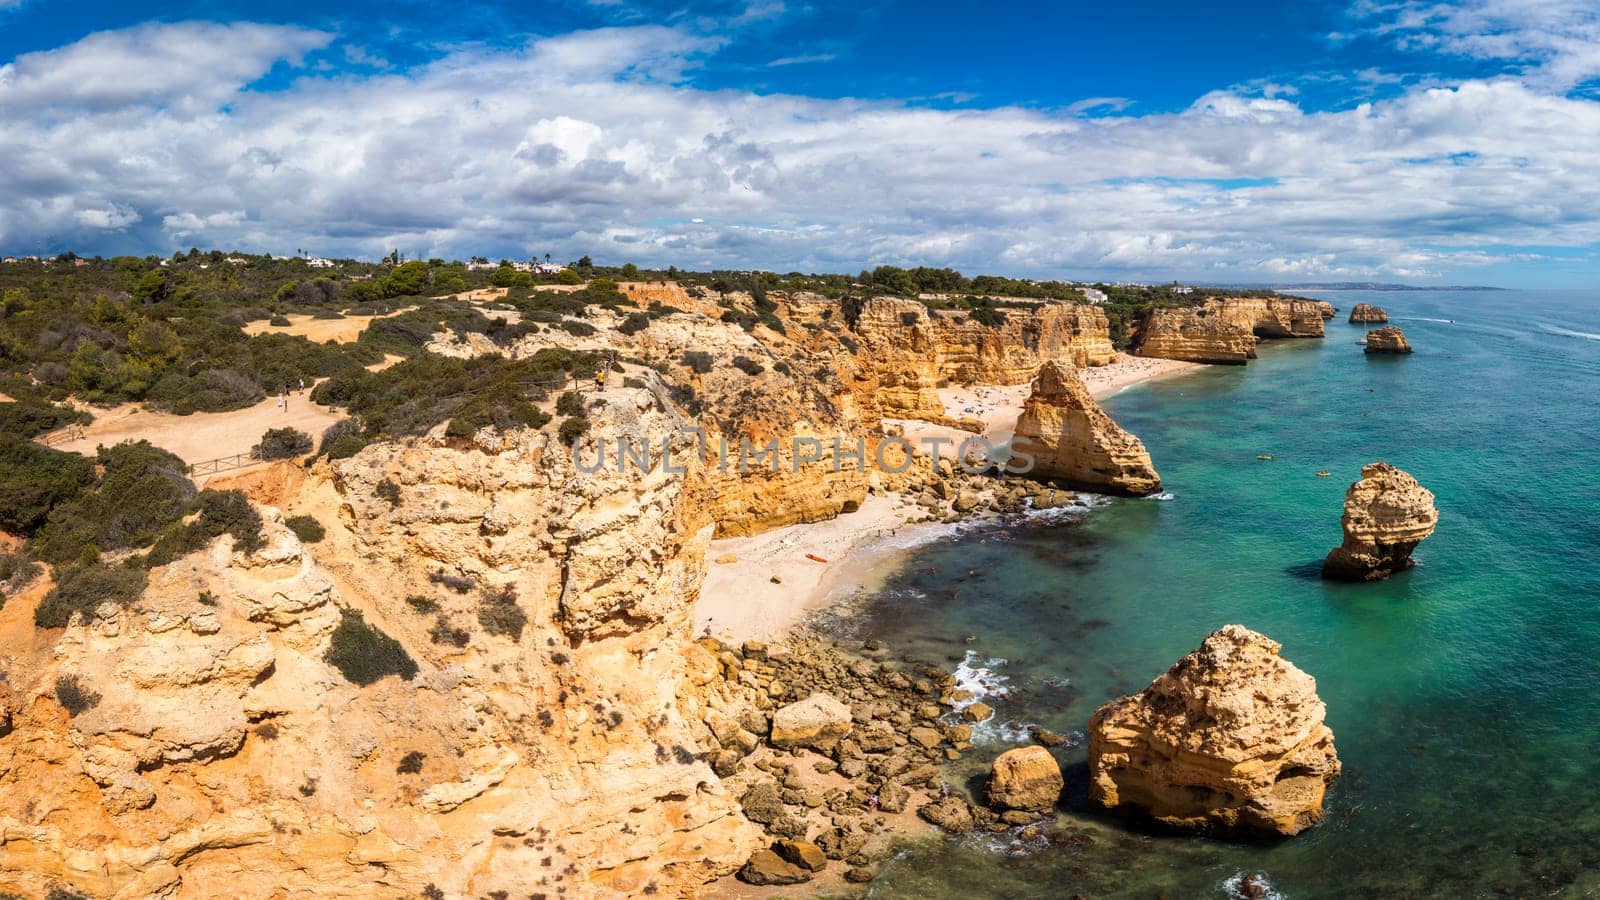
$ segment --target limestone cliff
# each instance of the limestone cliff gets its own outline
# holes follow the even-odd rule
[[[1432,534],[1439,519],[1433,495],[1409,474],[1385,462],[1376,462],[1363,467],[1361,479],[1351,485],[1347,492],[1342,520],[1343,544],[1330,552],[1324,561],[1323,576],[1330,579],[1358,581],[1381,580],[1413,566],[1411,554],[1420,541]]]
[[[939,422],[946,419],[937,389],[945,383],[1025,384],[1045,361],[1060,360],[1079,366],[1100,366],[1114,361],[1117,355],[1110,341],[1109,323],[1103,311],[1091,305],[1059,302],[1003,309],[1004,321],[990,325],[973,320],[967,312],[956,310],[931,311],[919,301],[893,297],[874,297],[864,302],[854,328],[863,362],[873,367],[878,380],[877,399],[885,415]]]
[[[1367,334],[1366,340],[1365,353],[1372,354],[1382,353],[1397,354],[1408,354],[1412,352],[1412,348],[1401,329],[1391,326],[1371,331]]]
[[[1160,481],[1143,443],[1120,427],[1100,408],[1071,365],[1051,360],[1042,366],[1016,425],[1015,437],[1028,442],[1017,447],[1034,458],[1029,476],[1039,479],[1059,479],[1078,489],[1144,496],[1160,490]],[[1013,469],[1027,465],[1021,457],[1012,458]]]
[[[1328,302],[1324,301],[1317,301],[1320,314],[1325,321],[1330,320],[1336,316],[1338,309]]]
[[[1237,624],[1219,629],[1142,692],[1104,705],[1091,718],[1088,757],[1091,801],[1107,808],[1133,808],[1172,828],[1225,835],[1244,834],[1294,835],[1321,821],[1326,787],[1341,772],[1331,731],[1324,722],[1326,707],[1316,693],[1315,679],[1279,656],[1281,644]]]
[[[1255,356],[1256,337],[1247,329],[1220,316],[1218,311],[1206,306],[1199,307],[1154,309],[1140,326],[1135,353],[1139,356],[1201,363],[1243,365]]]
[[[951,383],[1018,384],[1029,382],[1043,361],[1062,360],[1079,367],[1100,366],[1113,362],[1117,356],[1110,339],[1108,319],[1100,308],[1087,304],[1053,302],[1031,307],[1004,308],[1005,321],[992,326],[972,320],[964,310],[940,310],[933,315],[940,378]]]
[[[1289,298],[1247,298],[1212,298],[1196,306],[1154,310],[1140,327],[1137,339],[1137,355],[1205,363],[1242,364],[1255,357],[1255,349],[1259,339],[1320,338],[1324,336],[1325,303]]]
[[[8,661],[10,728],[0,739],[0,889],[41,897],[55,883],[99,897],[184,897],[318,895],[415,897],[431,884],[451,897],[538,892],[576,896],[671,895],[743,865],[759,835],[698,756],[704,667],[693,666],[689,630],[712,524],[695,498],[698,475],[608,467],[586,475],[547,433],[485,431],[468,447],[428,438],[404,444],[378,444],[312,475],[290,499],[291,511],[315,514],[328,529],[325,541],[306,547],[267,508],[266,548],[250,556],[232,551],[230,537],[155,571],[142,600],[125,610],[110,606],[55,633],[21,627],[37,598],[15,598],[1,611],[0,656]],[[693,462],[692,440],[677,433],[683,423],[659,387],[610,391],[590,409],[591,433],[579,443],[589,461],[599,438],[673,444],[676,463]],[[345,609],[397,640],[417,663],[417,673],[356,687],[324,659]],[[71,676],[101,697],[71,716],[57,701],[56,679]]]
[[[1324,305],[1316,301],[1288,298],[1241,297],[1207,301],[1207,305],[1218,310],[1222,318],[1249,330],[1258,337],[1264,339],[1297,338],[1319,338],[1324,336]]]
[[[1385,310],[1375,305],[1363,303],[1357,303],[1352,308],[1348,320],[1349,324],[1380,324],[1388,322],[1388,315]]]

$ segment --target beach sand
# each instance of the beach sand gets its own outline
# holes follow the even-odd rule
[[[695,636],[709,632],[728,643],[779,638],[801,622],[806,614],[853,590],[877,588],[867,580],[883,568],[880,563],[912,547],[950,533],[951,525],[927,523],[910,526],[907,521],[927,515],[921,507],[897,495],[869,496],[858,510],[823,522],[794,525],[753,536],[713,540],[708,555],[708,575],[696,607]],[[951,417],[972,416],[985,421],[985,436],[997,443],[1009,440],[1030,385],[1002,387],[947,388],[940,392]],[[1105,398],[1137,383],[1200,367],[1194,363],[1123,356],[1113,365],[1081,371],[1095,397]],[[958,444],[972,433],[918,421],[886,420],[903,426],[905,438],[914,442],[924,436],[943,436]],[[828,561],[822,564],[806,558],[808,552]]]

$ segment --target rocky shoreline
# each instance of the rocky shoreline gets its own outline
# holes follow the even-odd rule
[[[992,808],[972,802],[947,780],[946,766],[973,751],[973,727],[993,716],[993,710],[958,684],[955,676],[939,664],[897,656],[874,640],[849,650],[813,630],[803,628],[782,642],[731,647],[709,637],[697,644],[715,657],[722,683],[710,702],[708,718],[716,745],[705,750],[714,769],[739,799],[745,817],[763,827],[770,845],[756,851],[735,877],[746,885],[771,886],[841,880],[862,885],[871,881],[893,853],[895,841],[932,826],[950,835],[982,830],[1024,842],[1044,837],[1072,840],[1052,824],[1054,793],[1042,802],[1018,802],[1027,789],[996,792]],[[1037,749],[1064,744],[1068,738],[1038,729],[1033,733]]]

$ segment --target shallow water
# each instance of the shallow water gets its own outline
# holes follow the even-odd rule
[[[1061,823],[1084,836],[1068,846],[1010,847],[1006,839],[923,841],[888,867],[872,891],[880,897],[1226,896],[1239,873],[1261,873],[1282,897],[1600,896],[1600,518],[1600,296],[1570,292],[1340,293],[1322,295],[1345,311],[1358,300],[1381,304],[1418,350],[1407,358],[1367,358],[1356,344],[1367,328],[1331,320],[1326,340],[1269,342],[1249,368],[1212,368],[1127,391],[1106,404],[1121,424],[1145,440],[1172,500],[1119,500],[1079,522],[979,530],[911,552],[850,625],[853,634],[1004,679],[988,701],[999,713],[960,773],[975,787],[992,756],[1023,737],[1026,722],[1080,735],[1095,707],[1114,696],[1138,690],[1218,626],[1239,622],[1283,642],[1285,656],[1317,678],[1346,772],[1330,793],[1327,821],[1293,841],[1245,846],[1154,833],[1085,808],[1082,743],[1057,752],[1070,783]],[[1441,525],[1417,552],[1418,568],[1376,585],[1330,585],[1316,577],[1321,557],[1339,541],[1342,495],[1363,464],[1381,458],[1408,470],[1437,495]]]

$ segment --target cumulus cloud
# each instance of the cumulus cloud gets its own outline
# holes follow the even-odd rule
[[[1354,16],[1376,34],[1392,38],[1403,49],[1443,52],[1480,60],[1502,61],[1519,66],[1535,85],[1564,91],[1600,76],[1600,7],[1591,0],[1460,0],[1450,3],[1435,2],[1362,0],[1353,7]]]
[[[0,108],[12,109],[10,96],[53,97],[49,116],[32,99],[0,134],[0,210],[0,247],[156,251],[192,244],[278,251],[295,248],[376,257],[392,248],[438,256],[553,254],[649,264],[845,271],[880,262],[1045,275],[1117,274],[1203,278],[1427,277],[1505,261],[1501,246],[1591,246],[1600,235],[1600,104],[1507,79],[1407,89],[1390,98],[1332,112],[1307,111],[1282,92],[1216,91],[1175,113],[1132,116],[1103,99],[1075,109],[934,109],[903,102],[821,99],[694,88],[682,76],[717,48],[714,40],[668,27],[615,28],[542,39],[509,49],[467,47],[413,71],[333,76],[305,72],[285,90],[244,90],[276,62],[327,44],[327,36],[292,29],[188,24],[102,34],[50,53],[62,61],[89,58],[89,47],[175,46],[200,34],[235,49],[184,62],[189,78],[149,73],[151,61],[132,51],[104,56],[95,79],[44,83],[39,64],[18,59],[0,82]]]
[[[165,25],[149,24],[125,30],[96,33],[62,49],[24,54],[0,68],[0,109],[37,117],[107,111],[135,106],[181,104],[209,110],[242,85],[263,75],[278,60],[296,61],[306,52],[323,46],[332,38],[330,34],[295,27],[247,24],[229,25],[194,22]]]

